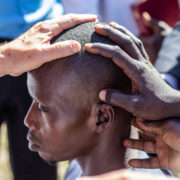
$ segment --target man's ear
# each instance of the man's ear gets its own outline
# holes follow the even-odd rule
[[[96,104],[92,109],[90,120],[90,122],[89,122],[91,126],[91,127],[95,132],[99,133],[103,132],[112,126],[113,123],[115,119],[115,113],[114,109],[111,105],[105,104]]]

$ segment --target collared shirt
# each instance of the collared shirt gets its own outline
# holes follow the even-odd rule
[[[50,19],[63,13],[63,9],[60,0],[0,0],[0,38],[6,38],[11,39],[15,38],[20,35],[24,32],[26,31],[33,25],[39,21]]]

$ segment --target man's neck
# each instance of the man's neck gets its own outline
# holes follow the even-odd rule
[[[100,143],[97,148],[92,151],[89,155],[81,157],[77,159],[82,169],[82,176],[88,176],[97,175],[111,171],[121,169],[126,167],[125,162],[124,164],[125,153],[125,149],[121,144],[121,140],[120,142],[118,138],[117,141],[115,140],[112,141],[111,145],[109,144],[107,148],[107,143]],[[119,143],[114,143],[115,141]]]

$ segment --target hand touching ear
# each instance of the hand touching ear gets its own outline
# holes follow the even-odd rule
[[[98,34],[109,37],[113,41],[117,43],[117,45],[109,45],[100,43],[86,44],[85,49],[89,52],[95,54],[99,54],[108,58],[109,58],[122,69],[127,76],[131,79],[133,87],[134,93],[133,95],[128,95],[124,94],[117,90],[107,89],[100,92],[99,96],[101,100],[112,105],[124,108],[135,116],[145,119],[157,120],[172,117],[180,117],[180,92],[173,89],[165,82],[157,71],[150,62],[148,57],[144,49],[142,42],[138,39],[131,33],[125,28],[115,23],[111,23],[110,25],[96,25],[95,30]]]

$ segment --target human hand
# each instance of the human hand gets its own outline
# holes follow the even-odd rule
[[[125,147],[144,151],[155,154],[156,156],[146,159],[134,159],[129,161],[129,165],[133,167],[140,168],[161,168],[168,169],[174,171],[180,171],[180,119],[162,120],[164,121],[154,122],[149,122],[138,120],[133,119],[132,121],[132,125],[141,130],[149,135],[154,137],[155,141],[145,140],[143,140],[125,139],[123,143]]]
[[[153,18],[146,12],[145,11],[142,15],[144,25],[150,29],[151,29],[152,33],[153,34],[148,36],[142,35],[139,36],[139,37],[141,41],[142,41],[147,52],[150,58],[150,61],[154,64],[157,58],[157,56],[164,38],[168,35],[169,35],[172,30],[172,29],[167,23],[163,21],[159,21]]]
[[[9,74],[13,76],[17,76],[27,71],[29,71],[39,67],[43,64],[52,60],[63,57],[72,55],[76,53],[81,50],[80,44],[76,41],[67,41],[61,42],[54,44],[50,44],[51,39],[65,30],[71,28],[76,25],[79,24],[91,21],[95,21],[97,19],[95,15],[88,15],[68,14],[51,20],[43,21],[45,22],[40,22],[35,25],[25,33],[18,38],[11,42],[7,44],[0,47],[0,76],[4,75]]]
[[[106,102],[115,106],[121,107],[134,114],[134,116],[146,119],[156,120],[163,119],[170,117],[180,117],[180,92],[173,89],[163,80],[161,76],[156,70],[150,62],[146,53],[143,46],[142,42],[133,35],[125,28],[115,23],[111,23],[110,26],[106,25],[96,25],[95,30],[97,33],[108,37],[112,40],[118,44],[116,45],[109,45],[98,43],[89,44],[85,45],[85,49],[91,53],[98,54],[112,59],[113,62],[118,65],[131,80],[133,85],[134,93],[133,95],[129,95],[123,94],[119,91],[110,89],[102,90],[99,95],[100,99]]]
[[[176,178],[172,177],[156,175],[145,173],[137,172],[124,169],[125,170],[120,170],[112,172],[106,173],[98,176],[86,177],[82,177],[75,180],[177,180]]]

